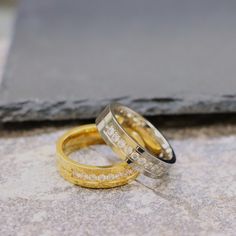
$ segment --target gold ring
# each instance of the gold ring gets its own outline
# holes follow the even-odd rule
[[[125,162],[116,163],[112,165],[108,166],[94,166],[82,164],[70,159],[69,155],[73,152],[82,148],[87,147],[91,145],[98,144],[105,144],[98,132],[95,124],[88,124],[90,125],[85,125],[72,129],[65,134],[58,140],[57,145],[57,154],[58,158],[57,161],[58,169],[60,173],[65,179],[74,184],[90,188],[110,188],[119,186],[124,185],[130,182],[136,178],[140,173],[136,171],[130,166]]]
[[[170,145],[163,135],[148,121],[143,117],[129,108],[117,103],[112,103],[106,107],[104,111],[97,117],[96,122],[97,127],[100,134],[104,140],[122,159],[147,176],[153,178],[160,178],[172,164],[175,163],[176,159],[175,153]],[[131,135],[134,131],[137,135],[135,136]]]

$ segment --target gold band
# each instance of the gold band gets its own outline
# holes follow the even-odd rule
[[[60,173],[64,178],[70,182],[84,187],[93,188],[108,188],[120,186],[128,183],[133,180],[138,176],[139,172],[136,171],[125,162],[121,162],[113,165],[107,166],[93,166],[89,165],[81,164],[69,158],[70,154],[75,151],[88,146],[96,144],[104,144],[103,140],[99,134],[95,125],[96,124],[88,124],[90,125],[85,125],[72,129],[65,134],[58,140],[57,145],[58,167]]]

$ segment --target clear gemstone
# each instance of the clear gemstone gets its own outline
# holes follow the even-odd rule
[[[106,176],[102,174],[103,175],[99,175],[98,178],[99,181],[103,181],[106,180]]]
[[[163,158],[164,156],[165,155],[161,152],[159,155],[160,158]]]
[[[173,157],[173,153],[172,152],[168,154],[168,157],[171,159]]]
[[[84,175],[85,174],[79,173],[75,176],[80,179],[84,179]]]
[[[112,136],[114,134],[115,130],[113,126],[109,127],[107,132],[109,136]]]
[[[172,152],[171,148],[167,148],[166,151],[167,153],[171,153]]]
[[[114,174],[115,179],[119,179],[120,177],[120,173],[115,173],[117,174]]]
[[[162,168],[160,168],[156,170],[156,175],[158,176],[162,176],[160,175],[164,174],[164,169]]]
[[[82,174],[82,179],[89,180],[89,175],[85,174]]]
[[[97,180],[97,176],[95,174],[91,174],[90,176],[89,174],[89,178],[92,182],[93,181]]]
[[[112,136],[112,138],[111,136],[112,141],[117,142],[119,140],[120,136],[119,137],[118,133],[115,132]]]
[[[91,180],[92,180],[91,177],[91,175],[88,175],[88,179]]]
[[[131,113],[127,113],[127,117],[130,118],[133,116]]]
[[[151,169],[153,165],[152,162],[148,162],[144,164],[145,169]]]
[[[115,178],[116,177],[112,174],[108,174],[107,179],[110,180],[114,180]]]
[[[137,165],[134,165],[132,166],[133,170],[140,172],[144,171],[143,170],[143,168],[139,165],[135,164]]]
[[[138,160],[140,156],[137,152],[133,152],[130,157],[131,157],[131,158],[133,161],[137,161]]]
[[[118,145],[120,148],[124,148],[126,144],[124,140],[120,139],[118,143]]]
[[[133,173],[133,170],[129,169],[128,171],[127,169],[127,174],[130,175],[134,174]]]
[[[119,172],[121,173],[118,173],[119,178],[120,178],[124,177],[124,172]]]
[[[159,168],[159,166],[157,165],[153,165],[153,167],[151,169],[152,172],[157,172]]]
[[[140,125],[144,127],[145,127],[146,123],[142,120],[140,120]]]
[[[119,109],[119,111],[122,115],[124,112],[124,110],[123,109]]]
[[[126,146],[124,149],[124,151],[126,155],[130,155],[131,154],[133,150],[130,146]]]
[[[147,162],[145,158],[140,158],[137,160],[138,164],[143,165],[145,165],[146,161]]]
[[[136,117],[133,117],[133,122],[137,124],[140,124],[140,120]]]
[[[73,174],[73,176],[77,178],[81,178],[82,177],[81,173],[79,173],[76,171],[74,171]]]
[[[166,149],[170,146],[166,143],[164,143],[162,146],[163,149]]]

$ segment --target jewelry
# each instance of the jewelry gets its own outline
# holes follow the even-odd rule
[[[69,155],[73,152],[82,148],[87,147],[91,145],[98,144],[105,144],[98,132],[95,124],[91,124],[89,125],[85,125],[72,129],[65,134],[58,140],[57,145],[57,153],[58,159],[57,163],[60,174],[67,180],[72,183],[85,187],[92,188],[109,188],[123,185],[128,183],[136,178],[140,174],[130,167],[127,163],[123,162],[118,163],[108,166],[93,166],[82,164],[70,159]]]
[[[132,165],[133,168],[152,178],[158,178],[163,175],[166,171],[176,160],[175,154],[171,146],[160,132],[148,121],[143,117],[129,108],[118,103],[114,103],[107,106],[103,112],[97,117],[96,122],[97,127],[100,134],[104,140],[123,160]],[[135,136],[131,133],[134,132],[139,135]]]

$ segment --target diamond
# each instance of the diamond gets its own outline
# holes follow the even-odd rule
[[[128,171],[127,169],[127,174],[130,175],[134,174],[133,173],[133,170],[129,169]]]
[[[148,162],[144,164],[145,169],[151,169],[153,165],[152,162]]]
[[[166,143],[164,143],[163,145],[162,143],[162,148],[165,149],[166,149],[170,146]]]
[[[99,175],[98,178],[99,181],[105,181],[106,180],[106,176],[102,174],[103,175]]]
[[[133,161],[137,161],[138,160],[140,156],[137,152],[133,152],[130,157],[131,157],[131,158]]]
[[[82,174],[82,179],[89,180],[89,175],[85,174]]]
[[[157,172],[159,168],[159,166],[157,165],[153,165],[153,167],[151,169],[152,172]]]
[[[116,131],[112,136],[112,138],[111,136],[112,141],[117,142],[118,141],[120,137],[118,133]]]
[[[134,117],[133,116],[131,113],[127,113],[127,117],[130,118]]]
[[[126,144],[124,140],[120,139],[118,143],[118,145],[120,148],[124,148]]]
[[[120,114],[124,114],[124,110],[122,109],[119,110]]]
[[[125,173],[124,172],[120,172],[119,174],[118,172],[119,178],[121,178],[125,176]]]
[[[108,174],[107,177],[108,180],[114,180],[115,178],[116,177],[112,174]]]
[[[117,174],[114,174],[115,179],[119,179],[120,177],[120,173],[115,173]]]
[[[144,169],[140,166],[136,164],[137,165],[133,165],[132,167],[135,171],[142,172],[143,170]]]
[[[78,171],[73,171],[73,176],[80,179],[81,177],[82,179],[82,177],[81,173],[76,172]]]
[[[147,162],[145,158],[140,158],[137,160],[138,164],[143,165],[145,165],[146,161]]]
[[[93,181],[97,180],[97,176],[95,174],[91,174],[90,176],[89,174],[89,178],[92,182]]]
[[[137,124],[140,124],[140,120],[136,117],[133,117],[133,122]]]
[[[171,153],[172,152],[171,148],[167,148],[166,151],[167,153]]]
[[[131,154],[133,150],[132,147],[128,146],[127,145],[124,149],[124,151],[126,155],[130,155]]]
[[[172,152],[168,154],[168,157],[171,159],[173,157],[173,153]]]
[[[164,156],[165,155],[161,152],[159,155],[159,158],[163,158]]]
[[[155,174],[158,176],[160,176],[164,174],[164,169],[162,168],[158,168],[160,169],[157,169]]]
[[[108,128],[107,133],[110,137],[111,136],[114,134],[115,130],[113,126],[112,126]]]

